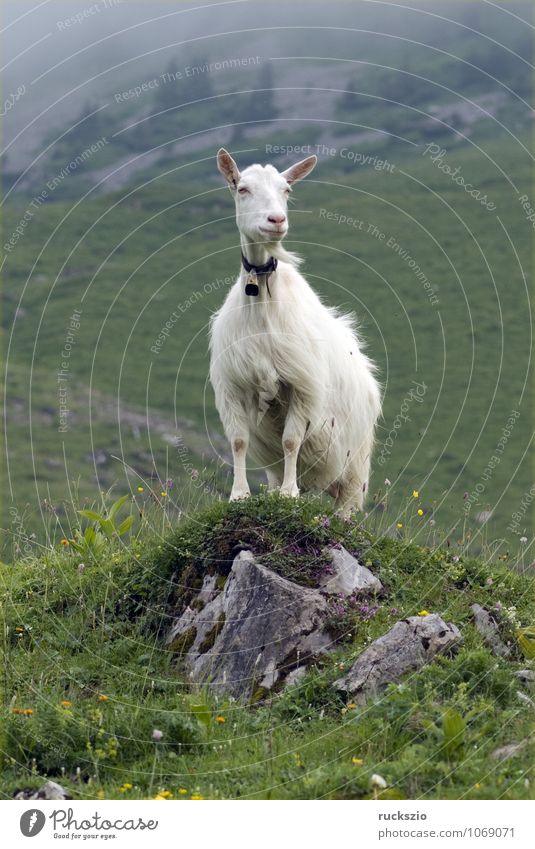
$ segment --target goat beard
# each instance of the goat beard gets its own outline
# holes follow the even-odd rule
[[[299,266],[303,259],[297,254],[286,250],[283,246],[281,241],[271,242],[265,244],[265,247],[269,254],[274,257],[279,261],[287,263],[295,267]]]

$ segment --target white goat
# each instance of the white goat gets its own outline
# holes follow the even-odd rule
[[[308,175],[318,161],[314,155],[279,173],[274,166],[251,165],[241,173],[227,150],[220,149],[217,158],[219,171],[226,179],[234,196],[242,253],[242,270],[220,310],[212,317],[210,378],[214,389],[216,405],[232,449],[235,475],[230,500],[250,495],[245,465],[248,451],[266,470],[269,487],[289,496],[297,496],[301,489],[327,491],[336,499],[335,508],[347,516],[353,507],[362,507],[367,488],[376,421],[380,413],[380,389],[373,375],[375,367],[361,351],[353,316],[343,315],[323,304],[296,267],[300,259],[283,249],[281,242],[288,230],[287,201],[292,184]]]

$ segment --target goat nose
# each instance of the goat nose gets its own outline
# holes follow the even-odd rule
[[[270,223],[279,224],[277,225],[283,224],[286,220],[286,216],[281,214],[277,215],[275,214],[271,214],[273,215],[268,216],[268,220]]]

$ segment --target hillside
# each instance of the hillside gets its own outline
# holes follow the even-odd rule
[[[385,389],[384,416],[379,430],[372,493],[378,493],[387,477],[394,483],[390,502],[413,485],[426,490],[427,508],[446,533],[460,533],[464,522],[477,531],[480,512],[494,511],[489,536],[505,538],[504,551],[532,526],[528,510],[516,535],[506,529],[532,482],[525,454],[531,433],[529,367],[530,331],[526,284],[531,268],[531,227],[510,183],[527,184],[530,164],[502,138],[485,143],[485,154],[465,143],[447,155],[497,207],[491,213],[460,188],[419,148],[412,151],[386,148],[382,156],[393,170],[345,162],[342,158],[324,157],[314,174],[297,189],[288,243],[306,257],[305,273],[327,302],[356,312]],[[115,480],[127,479],[127,487],[173,478],[182,487],[192,467],[225,492],[227,471],[214,458],[228,458],[207,380],[207,325],[210,313],[220,305],[237,269],[237,240],[230,198],[215,176],[206,181],[202,166],[197,183],[191,165],[186,183],[180,169],[150,184],[76,206],[56,201],[37,210],[29,231],[10,256],[4,291],[4,324],[12,328],[7,337],[7,468],[12,480],[12,498],[20,514],[28,512],[28,526],[42,538],[43,528],[37,513],[45,498],[62,513],[74,480],[81,500],[92,501]],[[73,350],[62,386],[66,414],[59,430],[61,355],[68,337]],[[394,446],[387,442],[402,407],[411,421],[398,430]],[[165,338],[159,335],[173,310],[180,310],[181,318]],[[4,229],[14,228],[23,207],[5,213]],[[131,429],[128,410],[148,419],[145,426]],[[186,446],[187,464],[172,448],[180,436]],[[108,465],[95,466],[92,455],[104,452]],[[500,462],[486,468],[501,444]],[[77,309],[79,321],[69,337],[71,319]],[[406,402],[418,385],[422,399]],[[156,420],[167,421],[163,436]]]
[[[370,776],[380,774],[387,787],[374,789],[384,798],[533,799],[533,670],[518,642],[518,628],[534,623],[533,578],[520,577],[504,566],[471,558],[458,548],[426,548],[414,543],[405,529],[396,540],[326,514],[316,499],[293,502],[264,494],[241,504],[216,503],[162,533],[162,508],[146,515],[141,529],[130,539],[115,536],[82,556],[69,545],[60,545],[1,569],[4,621],[0,792],[4,798],[42,785],[46,777],[58,782],[75,798],[243,798],[356,799],[373,797]],[[325,545],[342,544],[362,561],[384,585],[381,592],[356,601],[335,599],[330,608],[331,649],[295,683],[249,705],[186,683],[178,644],[166,648],[163,639],[171,619],[193,596],[208,573],[223,587],[237,550],[251,549],[262,564],[298,586],[311,586],[321,565]],[[460,630],[463,642],[455,653],[439,656],[417,673],[406,675],[361,707],[331,686],[364,650],[399,620],[437,613]],[[495,656],[474,625],[471,607],[476,602],[492,612],[498,625],[505,656]],[[498,748],[519,743],[519,749],[494,754]],[[532,655],[531,640],[524,638],[523,650]]]

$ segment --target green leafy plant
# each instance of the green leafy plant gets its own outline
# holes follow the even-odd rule
[[[106,516],[95,511],[87,509],[77,511],[83,516],[98,524],[102,532],[108,539],[112,539],[116,535],[121,536],[128,532],[134,522],[134,518],[131,514],[118,524],[116,520],[116,516],[121,508],[129,499],[129,495],[124,495],[116,501],[110,508]]]
[[[521,650],[526,658],[526,659],[531,660],[535,659],[535,626],[523,627],[516,632],[516,638]]]
[[[88,526],[83,533],[77,531],[74,538],[69,540],[71,547],[83,556],[87,556],[98,557],[106,547],[107,541],[103,534],[98,531],[92,526]]]
[[[460,713],[452,708],[448,708],[444,714],[442,722],[443,742],[443,748],[447,756],[451,758],[458,756],[463,749],[466,729],[466,721]]]

